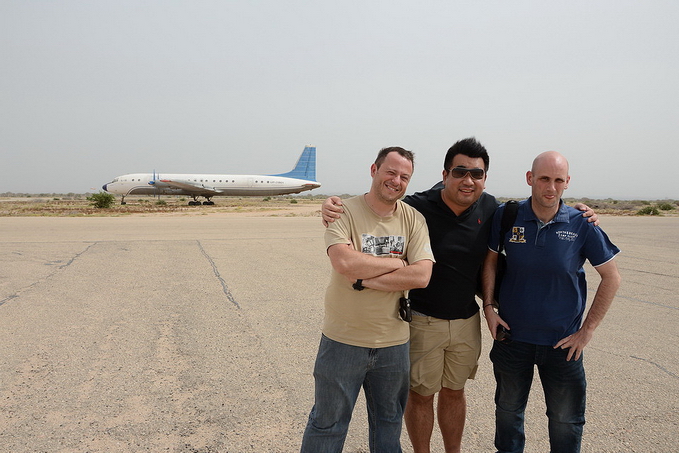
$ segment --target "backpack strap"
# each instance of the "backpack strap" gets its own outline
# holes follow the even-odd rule
[[[515,200],[510,200],[506,202],[501,221],[499,241],[498,253],[502,253],[504,249],[504,238],[506,234],[512,227],[516,219],[518,211],[519,203]]]

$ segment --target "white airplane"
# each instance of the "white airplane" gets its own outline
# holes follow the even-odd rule
[[[318,188],[322,185],[316,181],[316,150],[314,146],[308,145],[304,149],[295,166],[290,172],[273,175],[237,175],[215,174],[167,174],[163,175],[152,173],[129,174],[117,177],[110,182],[101,186],[103,190],[110,193],[122,195],[121,204],[126,204],[125,197],[129,195],[186,195],[194,198],[188,205],[200,205],[199,197],[205,197],[204,205],[213,205],[211,198],[215,196],[266,196],[290,194],[297,193]]]

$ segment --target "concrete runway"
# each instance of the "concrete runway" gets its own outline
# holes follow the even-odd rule
[[[312,369],[319,338],[323,296],[330,269],[322,241],[323,230],[318,217],[249,217],[228,214],[76,218],[29,217],[0,219],[0,451],[26,452],[297,452],[313,397]],[[589,393],[583,452],[675,452],[679,442],[679,218],[602,217],[602,226],[623,252],[617,259],[624,281],[611,310],[586,351]],[[477,379],[467,384],[468,410],[463,451],[493,452],[493,377],[487,356],[491,341],[484,324],[484,349]],[[527,415],[527,453],[548,451],[543,399],[538,389],[532,395]],[[367,452],[367,424],[361,396],[344,451]],[[589,268],[590,289],[596,288],[598,274]],[[434,432],[433,450],[443,452],[438,432]],[[405,452],[412,452],[404,427],[403,444]]]

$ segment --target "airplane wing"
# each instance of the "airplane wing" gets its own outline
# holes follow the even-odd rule
[[[182,180],[178,180],[162,179],[155,182],[155,184],[160,186],[161,184],[168,187],[185,190],[186,191],[193,194],[205,196],[205,195],[212,196],[220,194],[222,192],[215,188],[207,186],[203,184],[190,181]]]

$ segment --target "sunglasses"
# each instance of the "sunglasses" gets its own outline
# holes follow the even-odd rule
[[[469,173],[473,179],[478,180],[482,180],[485,174],[485,170],[480,168],[453,167],[449,171],[454,178],[464,178]]]

